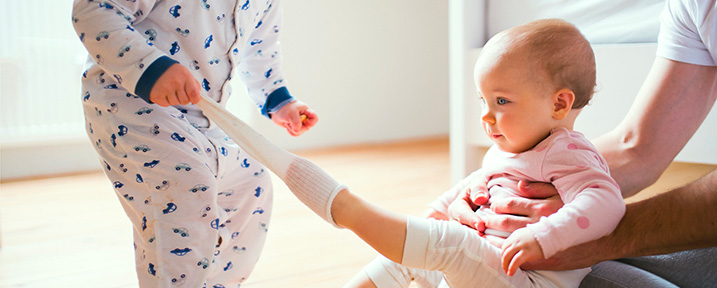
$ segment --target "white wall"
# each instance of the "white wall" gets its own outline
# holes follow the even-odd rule
[[[285,19],[281,38],[284,52],[284,68],[290,91],[318,112],[320,120],[316,128],[295,139],[260,115],[244,94],[240,83],[235,83],[235,96],[229,104],[231,109],[270,139],[289,149],[303,149],[448,135],[448,3],[429,0],[359,1],[303,0],[283,2]],[[80,105],[79,81],[81,66],[66,49],[82,52],[78,42],[70,24],[70,1],[27,0],[23,1],[3,1],[0,5],[0,22],[4,28],[0,34],[0,77],[3,81],[0,90],[2,122],[0,134],[0,177],[4,179],[99,169],[98,161],[83,131],[82,116],[77,110]],[[40,114],[66,119],[74,132],[41,137],[16,130],[6,116],[11,114],[31,115]],[[38,69],[51,76],[76,75],[76,82],[61,80],[68,86],[62,89],[36,82],[37,76],[31,74]],[[27,103],[19,109],[12,105],[29,93],[40,94],[40,103]],[[43,50],[48,61],[32,61],[34,56],[23,52],[31,48]],[[46,88],[45,92],[30,92],[28,85]],[[32,113],[41,106],[51,108],[45,113]],[[39,49],[39,44],[59,47],[63,49]],[[27,21],[25,13],[35,19],[43,19],[47,22]],[[40,120],[42,127],[51,124],[51,120]]]
[[[303,0],[299,1],[284,1],[284,28],[281,40],[284,53],[284,68],[290,92],[318,112],[320,121],[315,128],[298,138],[293,138],[259,115],[245,97],[234,97],[233,101],[247,104],[240,114],[268,138],[289,149],[300,149],[362,143],[393,141],[401,139],[448,135],[448,4],[442,1],[420,0],[403,0],[385,1],[379,0],[357,1]],[[244,91],[239,82],[234,92]],[[238,104],[230,103],[232,109]]]

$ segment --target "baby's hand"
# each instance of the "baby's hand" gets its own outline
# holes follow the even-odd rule
[[[295,101],[286,105],[277,111],[271,114],[271,118],[274,123],[278,125],[286,128],[288,133],[293,136],[298,136],[309,130],[311,127],[315,126],[318,121],[318,116],[313,110],[309,109],[307,105],[300,101]]]
[[[150,92],[150,101],[163,107],[178,105],[186,105],[190,103],[196,104],[201,100],[200,90],[200,86],[198,82],[192,75],[188,69],[176,62],[168,68],[156,81]]]
[[[533,260],[544,259],[544,255],[541,247],[530,230],[526,228],[522,228],[513,232],[505,241],[502,247],[501,258],[503,269],[509,276],[513,276],[519,267],[524,263]]]

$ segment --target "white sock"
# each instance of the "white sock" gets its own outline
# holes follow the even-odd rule
[[[339,183],[319,167],[308,160],[293,154],[277,146],[238,118],[232,116],[220,115],[216,103],[209,103],[213,107],[202,107],[206,115],[211,119],[231,137],[244,151],[263,164],[285,182],[294,195],[314,212],[334,226],[339,227],[333,220],[331,213],[331,205],[336,194],[347,187]]]

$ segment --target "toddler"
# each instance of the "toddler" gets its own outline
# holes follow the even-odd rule
[[[318,118],[312,110],[289,94],[280,66],[281,58],[278,37],[281,26],[280,0],[241,0],[230,1],[196,0],[160,1],[146,0],[74,0],[72,19],[76,32],[90,54],[82,77],[83,103],[88,134],[93,142],[107,176],[110,180],[133,227],[136,270],[141,287],[239,287],[254,267],[264,243],[272,208],[272,182],[264,167],[241,149],[194,106],[201,98],[200,93],[224,105],[231,94],[230,80],[235,67],[260,111],[293,135],[300,135],[316,124]]]

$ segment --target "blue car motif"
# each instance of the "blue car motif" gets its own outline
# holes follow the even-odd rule
[[[114,8],[113,5],[109,4],[105,2],[103,2],[99,4],[99,7],[103,7],[107,9],[112,9]]]
[[[175,203],[170,202],[168,203],[166,208],[162,210],[163,214],[168,214],[173,212],[176,211],[177,207]]]
[[[186,37],[188,36],[190,32],[189,29],[182,29],[178,27],[177,26],[176,30],[181,36]]]
[[[128,128],[124,125],[119,125],[118,127],[118,131],[119,130],[117,134],[121,137],[127,134],[128,130]]]
[[[149,114],[154,110],[151,108],[147,107],[143,107],[134,113],[137,115]]]
[[[155,186],[155,189],[158,190],[164,190],[168,189],[169,185],[170,186],[167,180],[165,180],[159,185]]]
[[[263,188],[259,187],[258,186],[255,190],[255,195],[253,196],[258,197],[262,194],[263,191]]]
[[[180,248],[176,248],[172,250],[169,252],[178,256],[184,256],[193,250],[189,248],[178,249]]]
[[[117,145],[116,140],[117,136],[114,134],[113,133],[110,137],[111,143],[114,146],[112,147],[116,147]]]
[[[174,55],[180,51],[180,47],[178,43],[178,42],[174,41],[171,45],[170,51],[171,55]]]
[[[140,146],[136,146],[133,148],[136,152],[143,151],[141,152],[146,152],[151,151],[150,147],[149,147],[146,145],[138,145]]]
[[[242,10],[248,10],[250,6],[250,1],[248,0],[246,0],[244,4],[242,4],[241,9]]]
[[[87,92],[85,92],[83,99],[84,102],[88,101],[90,99],[91,95],[88,90]]]
[[[205,43],[204,48],[206,49],[210,47],[211,43],[213,40],[213,35],[209,35],[205,40]]]
[[[203,258],[196,264],[200,267],[204,269],[206,269],[209,265],[209,261],[206,257],[204,258]]]
[[[210,226],[214,229],[218,230],[219,228],[219,219],[217,218],[213,220],[212,220],[210,224]]]
[[[186,280],[185,278],[186,276],[185,274],[181,274],[179,278],[172,278],[171,281],[172,285],[177,286],[181,286],[185,284]]]
[[[209,81],[205,78],[204,78],[202,82],[202,86],[205,91],[210,91],[211,89]]]
[[[203,192],[208,190],[210,188],[207,186],[202,184],[198,184],[188,190],[193,193],[198,193],[196,192],[202,191]]]
[[[252,213],[252,215],[255,214],[263,214],[265,212],[263,208],[259,207],[255,209]]]
[[[144,167],[153,168],[161,161],[158,160],[154,160],[150,162],[145,162],[144,165]]]
[[[110,108],[106,109],[107,112],[115,114],[118,110],[118,105],[115,103],[111,103],[110,106]]]
[[[189,171],[192,169],[189,164],[184,163],[180,163],[175,166],[175,170],[180,171],[182,170]]]
[[[131,48],[131,45],[126,45],[122,47],[121,47],[118,52],[118,57],[124,57],[125,53],[129,52]]]
[[[103,39],[108,39],[110,35],[109,34],[107,31],[102,31],[98,33],[96,37],[95,36],[96,41],[99,41]]]
[[[219,196],[224,196],[228,197],[231,196],[235,193],[234,190],[228,189],[230,190],[223,191],[217,194]]]
[[[154,135],[156,135],[160,134],[160,130],[159,132],[160,127],[156,124],[154,124],[153,127],[150,128],[150,132]]]
[[[186,228],[180,227],[178,228],[174,228],[172,229],[174,233],[178,234],[182,237],[188,237],[189,235],[188,230]]]
[[[210,206],[206,205],[208,206],[206,206],[200,210],[200,214],[203,219],[205,217],[208,216],[208,212],[212,210]]]
[[[125,185],[119,181],[117,181],[113,182],[114,189],[115,188],[121,188]]]
[[[264,75],[266,79],[270,78],[273,71],[273,69],[270,69],[266,71]]]
[[[171,137],[172,139],[179,142],[184,142],[186,138],[181,136],[177,133],[176,132],[171,135]]]
[[[153,276],[156,276],[156,272],[155,267],[153,263],[149,263],[148,268],[148,273]]]
[[[263,40],[259,39],[255,39],[250,42],[251,46],[253,46],[259,44],[263,42]]]
[[[105,89],[110,89],[115,90],[113,89],[118,89],[118,86],[115,84],[111,84],[103,87]]]
[[[180,5],[176,5],[172,7],[169,10],[170,16],[171,14],[174,18],[178,18],[180,15],[179,11],[182,7]]]
[[[157,34],[156,30],[152,29],[149,29],[145,31],[144,34],[149,36],[148,39],[148,40],[153,41],[156,39],[157,35]]]
[[[228,262],[226,266],[222,269],[225,271],[227,271],[232,268],[233,268],[233,265],[231,261],[229,262]]]
[[[140,174],[136,174],[136,182],[139,183],[143,183],[143,178]]]
[[[241,162],[240,166],[241,164],[241,167],[246,168],[250,167],[251,164],[249,162],[247,158],[246,158]]]

